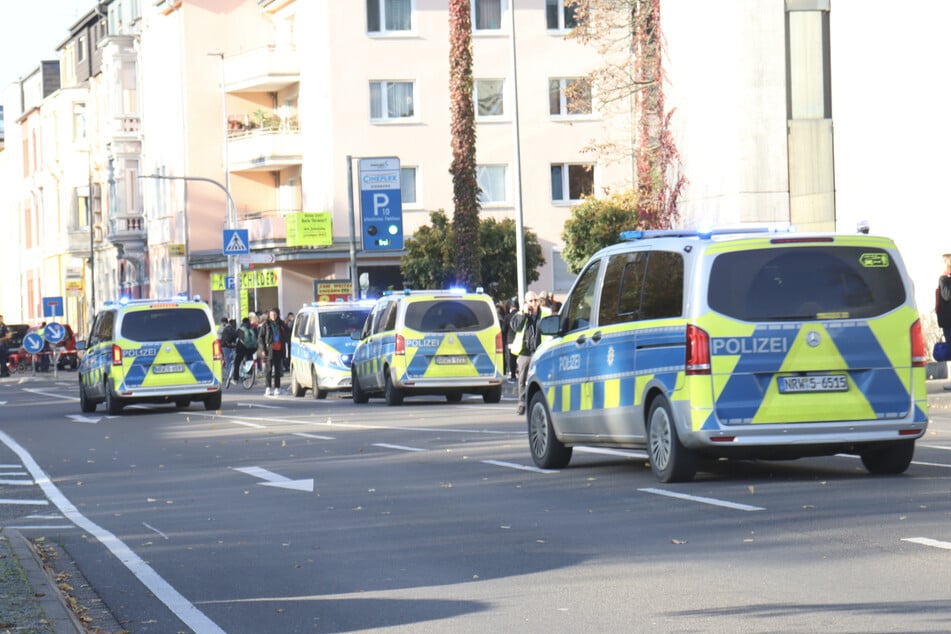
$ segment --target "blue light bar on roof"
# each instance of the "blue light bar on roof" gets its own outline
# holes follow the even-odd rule
[[[729,227],[705,227],[698,229],[636,230],[620,232],[621,241],[631,241],[654,238],[697,237],[703,239],[709,239],[713,236],[751,234],[761,234],[794,233],[798,230],[794,225],[786,223],[766,225],[745,225]]]

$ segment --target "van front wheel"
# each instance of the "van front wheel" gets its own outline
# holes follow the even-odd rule
[[[572,447],[565,446],[556,436],[552,425],[550,413],[541,392],[536,392],[532,398],[528,412],[528,432],[530,448],[533,460],[537,466],[543,469],[558,469],[566,467],[569,463],[573,452]]]
[[[652,404],[649,412],[648,445],[649,457],[652,471],[658,481],[666,483],[692,480],[696,472],[696,456],[694,452],[684,447],[680,441],[669,405],[663,398],[656,398]]]
[[[897,475],[906,471],[912,460],[914,451],[914,440],[893,443],[883,448],[861,453],[861,459],[864,466],[871,474],[882,475]]]

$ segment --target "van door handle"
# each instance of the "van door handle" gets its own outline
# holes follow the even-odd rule
[[[595,343],[599,343],[602,337],[602,333],[599,329],[599,331],[597,331],[591,336],[591,340]]]
[[[576,346],[581,347],[585,343],[587,339],[585,335],[581,335],[575,340]]]

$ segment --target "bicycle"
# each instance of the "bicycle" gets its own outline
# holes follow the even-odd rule
[[[254,358],[243,361],[239,369],[239,379],[244,389],[249,390],[253,387],[259,374],[262,374],[262,370],[257,359]]]

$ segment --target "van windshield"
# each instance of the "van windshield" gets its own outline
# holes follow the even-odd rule
[[[352,332],[360,331],[363,327],[370,310],[369,308],[364,310],[348,311],[320,312],[319,315],[320,333],[322,337],[349,337]]]
[[[139,342],[154,342],[195,339],[211,333],[211,325],[207,313],[203,310],[196,308],[166,308],[131,311],[125,314],[122,320],[121,338]]]
[[[493,307],[486,301],[461,299],[455,300],[439,299],[413,302],[406,307],[405,326],[411,329],[424,332],[477,331],[486,329],[494,325],[495,312]]]
[[[713,261],[709,281],[708,304],[714,310],[728,316],[747,321],[815,320],[869,318],[879,316],[900,306],[906,301],[906,291],[896,262],[887,251],[871,247],[822,245],[750,250],[721,254]]]

